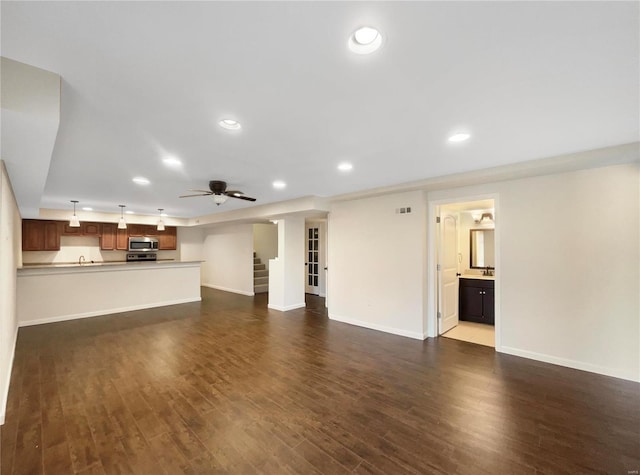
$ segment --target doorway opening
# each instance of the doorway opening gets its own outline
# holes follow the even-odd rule
[[[497,268],[496,227],[496,198],[485,198],[443,203],[435,205],[436,225],[435,242],[437,322],[436,331],[438,336],[494,347],[498,347],[496,337],[496,272]]]
[[[326,297],[327,263],[326,265],[327,227],[326,219],[305,220],[305,293],[321,297]]]

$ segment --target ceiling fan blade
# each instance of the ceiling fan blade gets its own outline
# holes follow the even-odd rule
[[[214,194],[210,192],[206,193],[190,195],[184,195],[178,197],[180,198],[193,197],[204,196],[208,196]]]
[[[198,192],[210,194],[213,193],[209,190],[193,189],[189,189],[188,191]]]
[[[233,198],[249,201],[253,202],[256,201],[256,198],[254,198],[242,195],[235,195],[231,194],[233,195],[227,195]]]

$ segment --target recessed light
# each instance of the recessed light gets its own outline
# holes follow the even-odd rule
[[[224,119],[219,122],[220,126],[225,129],[230,130],[237,130],[241,128],[241,124],[237,121],[232,119]]]
[[[371,27],[361,27],[352,34],[349,39],[348,45],[351,51],[358,54],[369,54],[377,50],[382,45],[382,36],[379,31]]]
[[[274,188],[279,189],[283,189],[286,187],[286,183],[282,181],[274,181],[272,185],[273,185]]]
[[[127,210],[126,212],[125,210],[125,214],[134,214],[135,212],[131,210]]]
[[[135,177],[131,180],[135,183],[141,185],[146,185],[150,184],[150,182],[147,178],[143,177]]]
[[[470,138],[470,134],[466,133],[457,133],[453,135],[451,135],[448,139],[448,141],[453,143],[462,142],[467,140]]]
[[[354,34],[354,38],[356,42],[363,45],[367,45],[373,43],[377,38],[380,34],[376,29],[369,27],[364,27],[357,30]]]
[[[171,167],[176,168],[182,166],[182,162],[178,159],[174,157],[167,157],[162,160],[165,165]]]
[[[347,171],[349,171],[353,169],[353,165],[352,164],[347,162],[343,162],[338,165],[338,170],[346,172]]]
[[[83,207],[82,210],[85,211],[93,211],[93,208],[89,207]]]

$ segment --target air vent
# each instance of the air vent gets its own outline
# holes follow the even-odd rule
[[[402,207],[400,208],[396,208],[395,212],[397,213],[395,214],[408,214],[412,212],[412,208],[410,207]]]

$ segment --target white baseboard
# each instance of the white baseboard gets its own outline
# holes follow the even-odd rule
[[[336,315],[329,312],[329,318],[336,321],[366,328],[387,333],[420,340],[424,340],[427,334],[423,333],[413,332],[391,327],[375,324],[368,322],[350,318]]]
[[[640,374],[633,374],[629,371],[619,370],[574,360],[567,359],[510,347],[502,346],[499,352],[525,358],[575,369],[623,379],[636,382],[640,382]]]
[[[255,294],[254,292],[250,292],[219,286],[210,284],[202,283],[202,286],[214,289],[243,295],[248,296],[254,296]]]
[[[268,308],[280,311],[284,311],[283,312],[292,310],[306,307],[306,303],[302,302],[304,303],[300,303],[286,306],[280,306],[272,304],[268,304]]]
[[[11,355],[9,361],[8,367],[6,368],[7,376],[6,387],[2,388],[0,404],[0,425],[5,424],[6,408],[7,404],[13,365],[15,354],[16,345],[17,343],[18,327],[16,327],[13,338],[12,344],[10,345],[11,349]]]
[[[58,322],[105,315],[146,309],[180,304],[201,301],[201,297],[193,297],[195,298],[190,298],[167,301],[126,307],[122,307],[68,315],[63,315],[28,321],[19,322],[19,327],[23,327]]]

